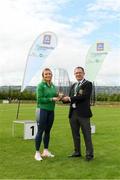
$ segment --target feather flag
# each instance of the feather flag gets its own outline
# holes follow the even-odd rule
[[[57,44],[57,39],[56,35],[52,32],[45,32],[41,34],[40,34],[34,42],[32,46],[29,51],[26,63],[26,67],[25,68],[23,80],[21,88],[21,92],[28,86],[31,80],[40,69],[43,64],[44,64],[46,59],[55,48]]]
[[[95,81],[97,75],[105,58],[110,50],[110,47],[108,42],[103,41],[99,41],[97,42],[96,42],[92,45],[88,51],[88,53],[86,57],[85,69],[86,71],[86,78],[91,81],[93,81],[91,82]]]

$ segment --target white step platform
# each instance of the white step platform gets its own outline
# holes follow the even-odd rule
[[[30,120],[15,120],[14,122],[13,120],[12,129],[12,136],[14,137],[15,136],[16,128],[16,124],[23,124],[24,131],[22,132],[24,132],[23,137],[25,140],[28,139],[35,139],[35,138],[37,131],[37,125],[36,121]]]

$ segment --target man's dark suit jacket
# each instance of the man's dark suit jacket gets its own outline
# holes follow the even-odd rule
[[[78,89],[75,96],[74,95],[74,91],[76,83],[75,83],[71,86],[69,95],[71,99],[70,106],[69,114],[69,118],[71,118],[72,113],[73,109],[72,104],[75,103],[76,105],[76,110],[78,114],[78,116],[88,118],[88,117],[92,117],[92,113],[90,107],[90,98],[92,91],[92,84],[91,82],[84,79],[81,86]]]

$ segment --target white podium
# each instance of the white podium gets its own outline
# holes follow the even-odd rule
[[[23,124],[24,126],[24,132],[23,137],[25,140],[28,139],[35,139],[35,138],[37,131],[37,125],[36,121],[30,120],[15,120],[17,121],[13,121],[12,130],[12,135],[15,136],[15,124]]]
[[[94,134],[96,130],[96,129],[95,125],[91,125],[91,134]]]

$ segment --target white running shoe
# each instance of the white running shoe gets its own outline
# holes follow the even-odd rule
[[[42,161],[43,160],[39,152],[36,152],[35,155],[35,160],[40,161]]]
[[[54,155],[50,152],[48,150],[44,150],[41,156],[44,157],[54,157],[56,155]]]

